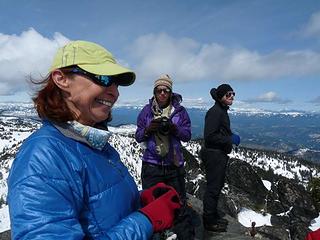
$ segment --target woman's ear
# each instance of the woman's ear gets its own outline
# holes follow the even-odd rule
[[[52,79],[57,86],[62,90],[67,90],[69,88],[70,80],[61,70],[57,69],[53,71],[52,70],[51,75]]]

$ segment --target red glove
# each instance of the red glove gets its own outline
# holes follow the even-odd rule
[[[141,196],[141,200],[142,206],[145,206],[153,201],[158,197],[159,197],[162,191],[162,195],[163,194],[169,190],[174,188],[162,182],[161,182],[149,188],[142,191]]]
[[[315,231],[309,232],[306,237],[305,240],[316,240],[320,238],[320,228]]]
[[[174,189],[170,189],[165,193],[160,196],[146,206],[138,210],[148,217],[151,222],[152,223],[154,232],[159,232],[169,228],[172,227],[175,216],[175,210],[179,209],[181,206],[180,200],[178,194]]]

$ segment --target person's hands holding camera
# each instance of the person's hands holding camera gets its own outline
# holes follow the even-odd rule
[[[175,216],[175,211],[181,208],[181,204],[179,196],[177,192],[171,187],[165,185],[164,187],[160,186],[154,187],[151,192],[152,196],[149,195],[150,191],[146,193],[148,197],[144,199],[148,201],[150,200],[152,201],[138,211],[142,213],[147,216],[151,223],[152,223],[154,232],[159,232],[172,227]]]
[[[145,130],[145,135],[148,136],[158,131],[158,129],[160,125],[160,121],[157,119],[153,119],[150,123],[148,127]]]
[[[231,139],[232,137],[232,144],[235,144],[237,147],[240,143],[240,136],[236,134],[232,134]]]
[[[167,135],[171,134],[172,135],[176,135],[177,131],[177,125],[174,124],[171,119],[170,119],[166,117],[162,117],[161,120],[160,125],[159,132],[163,134],[163,135]]]
[[[174,135],[176,135],[178,131],[177,125],[173,124],[175,123],[170,122],[169,129],[170,133]]]

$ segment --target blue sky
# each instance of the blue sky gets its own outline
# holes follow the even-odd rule
[[[185,104],[211,105],[212,100],[209,94],[210,89],[222,83],[230,83],[236,93],[235,108],[279,110],[295,110],[320,111],[320,1],[276,0],[244,1],[184,0],[177,1],[171,0],[126,0],[72,1],[26,0],[22,1],[0,0],[0,101],[29,101],[33,89],[26,83],[29,76],[37,78],[46,73],[57,47],[71,40],[86,40],[99,43],[112,52],[119,62],[133,69],[138,76],[134,86],[120,89],[120,103],[144,103],[151,97],[154,80],[163,73],[167,73],[174,79],[174,90],[183,95]]]

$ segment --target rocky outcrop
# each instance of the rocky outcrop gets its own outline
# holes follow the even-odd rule
[[[230,159],[226,179],[226,184],[223,190],[219,203],[219,208],[229,222],[227,232],[223,233],[212,233],[205,231],[202,226],[202,199],[206,183],[202,167],[197,155],[184,150],[184,154],[187,162],[186,169],[186,185],[189,198],[189,202],[192,208],[194,223],[196,230],[196,240],[240,240],[253,239],[250,235],[250,228],[242,226],[238,221],[237,217],[242,208],[246,208],[267,214],[271,214],[271,222],[272,226],[265,226],[255,227],[255,239],[270,240],[300,240],[305,238],[311,220],[318,216],[318,211],[312,202],[310,194],[299,182],[293,179],[288,179],[274,174],[270,171],[266,172],[244,161],[237,159]],[[0,240],[10,240],[10,231],[0,233]],[[271,184],[270,190],[266,188],[262,180],[268,180]]]
[[[261,226],[255,228],[257,238],[262,239],[289,239],[293,240],[304,239],[309,229],[311,220],[318,216],[318,211],[313,204],[310,193],[294,179],[289,179],[275,175],[270,176],[270,173],[266,174],[270,177],[271,186],[270,191],[264,186],[261,171],[247,163],[237,159],[230,159],[225,186],[219,202],[219,208],[226,216],[230,223],[227,233],[222,233],[210,234],[204,232],[203,239],[253,239],[248,236],[249,228],[243,227],[237,220],[237,216],[242,208],[246,208],[266,214],[271,214],[271,222],[272,226]],[[187,173],[187,191],[192,195],[201,201],[203,195],[205,184],[204,174],[201,168],[201,162],[191,155],[185,155],[188,163],[186,167]],[[201,204],[195,203],[199,216],[202,213]]]
[[[10,240],[11,239],[11,235],[9,234],[11,234],[10,229],[9,231],[1,232],[0,235],[0,240]]]
[[[298,184],[293,180],[281,178],[273,185],[267,199],[267,205],[266,210],[272,214],[271,223],[274,225],[282,226],[290,231],[291,239],[303,239],[308,231],[308,226],[310,225],[310,221],[318,216],[318,212],[313,204],[310,193],[306,191],[304,187]]]

